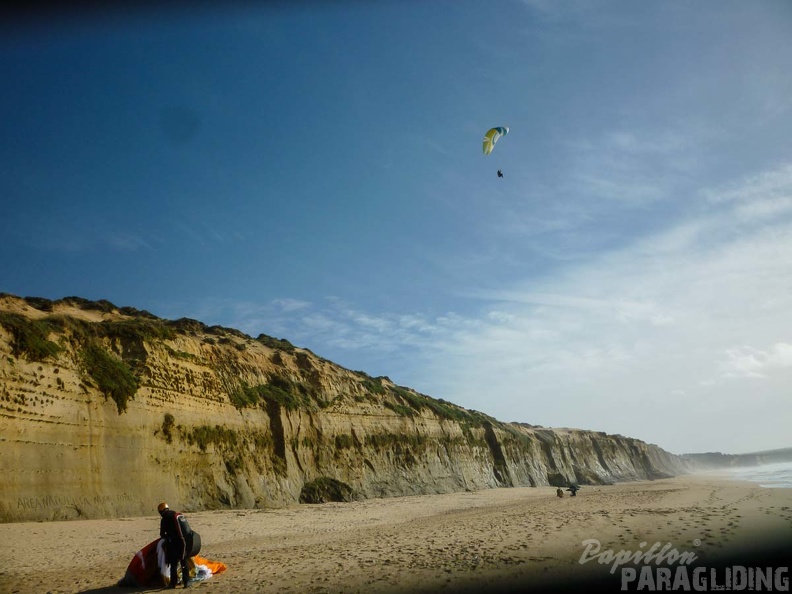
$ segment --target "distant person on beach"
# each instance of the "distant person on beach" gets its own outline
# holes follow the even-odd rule
[[[160,535],[166,542],[166,558],[170,566],[170,582],[167,588],[176,588],[178,579],[178,565],[180,562],[182,569],[182,579],[184,588],[189,587],[189,571],[187,563],[192,547],[191,538],[192,531],[184,515],[170,509],[167,503],[163,502],[158,505],[158,511],[161,517],[160,530]]]
[[[558,498],[563,498],[564,496],[563,490],[559,487],[558,486],[556,493]]]
[[[568,490],[566,491],[570,491],[572,497],[575,497],[577,492],[579,489],[579,487],[575,485],[570,485],[570,487],[566,489]]]

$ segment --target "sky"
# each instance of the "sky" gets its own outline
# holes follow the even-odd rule
[[[718,451],[740,453],[792,446],[792,3],[786,0],[598,1],[505,0],[349,2],[186,3],[127,12],[90,9],[19,15],[4,22],[0,45],[0,292],[53,299],[75,296],[143,309],[165,319],[187,318],[287,340],[331,361],[507,421],[604,431],[641,439],[675,453]],[[510,127],[489,156],[482,153],[483,133],[495,126]]]

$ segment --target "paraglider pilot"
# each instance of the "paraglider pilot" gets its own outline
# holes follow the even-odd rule
[[[570,485],[570,487],[566,490],[570,492],[572,497],[576,497],[576,493],[579,489],[580,488],[576,485]]]
[[[189,554],[186,535],[191,531],[183,515],[170,509],[167,503],[163,502],[158,505],[158,511],[161,517],[160,530],[160,537],[166,540],[166,546],[167,560],[170,565],[170,579],[169,588],[176,588],[178,577],[178,563],[182,566],[183,588],[189,587],[189,571],[187,560]]]
[[[502,171],[500,169],[497,171],[497,175],[499,178],[503,178],[504,177]]]

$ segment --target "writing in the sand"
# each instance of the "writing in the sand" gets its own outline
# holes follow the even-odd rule
[[[99,505],[112,505],[134,501],[131,495],[125,493],[113,495],[97,495],[90,497],[82,495],[49,495],[42,497],[18,497],[17,502],[17,509],[42,509],[69,506],[67,507],[81,507]]]

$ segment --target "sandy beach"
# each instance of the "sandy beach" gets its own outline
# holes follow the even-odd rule
[[[603,550],[647,551],[655,542],[697,555],[699,563],[729,555],[737,559],[769,543],[776,547],[792,543],[792,489],[764,489],[755,484],[705,474],[605,486],[584,486],[576,497],[557,498],[555,488],[517,488],[291,507],[282,509],[198,512],[189,514],[191,525],[202,535],[204,557],[227,564],[228,570],[194,586],[208,593],[254,592],[305,593],[382,593],[488,591],[524,585],[526,590],[556,584],[571,578],[609,579],[610,564],[598,558],[581,563],[586,539],[596,539]],[[14,594],[93,592],[119,593],[145,590],[116,587],[134,553],[159,535],[157,513],[147,517],[43,523],[0,524],[0,592]]]

